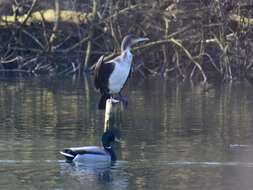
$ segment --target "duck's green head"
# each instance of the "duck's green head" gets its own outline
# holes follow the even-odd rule
[[[104,148],[109,148],[111,147],[111,143],[115,141],[115,136],[113,132],[111,131],[113,130],[109,130],[107,131],[102,135],[102,139],[101,140]]]

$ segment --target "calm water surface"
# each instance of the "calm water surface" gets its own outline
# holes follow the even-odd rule
[[[83,189],[102,190],[111,189],[115,190],[128,189],[132,190],[141,189],[149,190],[160,189],[201,190],[205,189],[216,190],[253,190],[253,90],[251,85],[245,83],[218,85],[211,85],[206,91],[201,84],[193,84],[189,82],[177,83],[158,79],[144,80],[132,79],[124,92],[129,98],[129,106],[118,126],[121,133],[121,143],[114,145],[119,160],[112,166],[101,165],[83,166],[65,163],[59,151],[66,147],[89,145],[100,145],[100,137],[103,131],[104,113],[95,109],[99,97],[88,80],[78,81],[70,79],[43,79],[13,79],[0,81],[0,189],[9,190],[51,189],[60,190],[76,190]]]

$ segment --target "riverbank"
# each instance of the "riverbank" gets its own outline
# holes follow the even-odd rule
[[[1,1],[0,20],[0,38],[1,42],[0,51],[0,71],[22,72],[31,75],[81,75],[85,72],[90,72],[97,59],[103,54],[110,56],[119,53],[120,42],[124,35],[132,33],[142,36],[148,36],[151,41],[134,49],[135,58],[134,70],[136,74],[144,77],[158,75],[170,78],[189,79],[206,81],[214,79],[223,80],[253,79],[253,19],[253,7],[248,0],[238,2],[232,1],[197,2],[185,0],[178,2],[169,1],[154,2],[149,0],[132,2],[128,1],[122,1],[115,3],[108,1],[91,1],[83,2],[30,0],[19,4],[8,1]]]

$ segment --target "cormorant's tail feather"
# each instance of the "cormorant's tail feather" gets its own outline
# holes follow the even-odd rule
[[[106,100],[110,98],[110,95],[109,94],[105,94],[101,96],[98,106],[98,109],[103,110],[105,109],[106,105]]]

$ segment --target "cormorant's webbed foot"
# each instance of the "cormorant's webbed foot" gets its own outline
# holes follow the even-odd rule
[[[122,96],[119,92],[119,96],[114,98],[115,99],[121,102],[122,102],[124,109],[126,109],[128,105],[128,98],[126,96]]]

